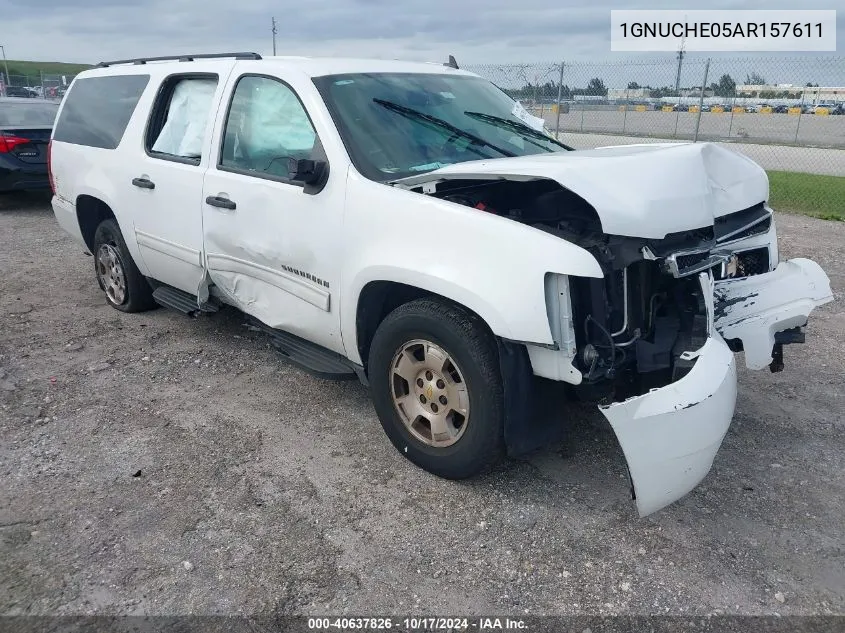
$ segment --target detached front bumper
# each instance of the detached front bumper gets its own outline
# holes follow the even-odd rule
[[[691,491],[707,474],[733,417],[737,390],[735,355],[715,332],[700,350],[689,355],[697,358],[696,363],[686,376],[674,383],[622,402],[600,407],[601,412],[609,421],[619,441],[627,461],[640,516],[646,516],[668,505]]]
[[[678,381],[624,401],[600,407],[617,436],[626,458],[640,516],[644,516],[663,508],[691,491],[707,474],[733,417],[737,390],[736,358],[724,339],[742,340],[747,367],[760,370],[772,362],[777,333],[806,325],[813,309],[833,299],[828,277],[816,263],[806,259],[794,259],[781,263],[773,272],[717,282],[703,274],[700,278],[708,315],[708,339],[699,350],[685,353],[682,358],[697,360],[691,370]]]
[[[798,258],[782,262],[773,272],[737,279],[730,279],[717,282],[714,290],[716,327],[726,340],[741,340],[747,367],[751,369],[763,369],[772,362],[777,333],[806,325],[812,310],[833,300],[829,279],[818,264],[809,259]]]

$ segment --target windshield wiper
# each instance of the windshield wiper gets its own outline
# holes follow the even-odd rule
[[[539,131],[524,123],[493,115],[479,112],[467,111],[463,113],[467,116],[481,120],[491,124],[496,125],[518,131],[522,133],[557,145],[569,151],[574,151],[574,148],[564,144],[543,132]],[[536,146],[543,147],[536,143],[531,143]]]
[[[391,111],[423,121],[430,123],[436,126],[449,131],[454,135],[467,139],[478,145],[486,146],[507,157],[514,157],[516,154],[501,148],[490,142],[467,131],[457,127],[447,121],[428,114],[390,101],[374,98],[373,101]]]

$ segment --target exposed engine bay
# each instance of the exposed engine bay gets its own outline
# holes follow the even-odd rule
[[[716,281],[766,273],[772,269],[772,252],[765,240],[746,240],[769,233],[772,223],[771,212],[763,203],[716,219],[713,225],[667,235],[659,240],[605,234],[598,213],[584,199],[549,179],[503,180],[451,179],[413,190],[513,220],[553,234],[585,249],[595,257],[605,273],[604,278],[571,277],[570,287],[577,354],[572,363],[582,376],[577,392],[589,400],[618,401],[679,380],[691,370],[696,361],[683,353],[701,348],[709,337],[707,303],[699,276],[704,273]],[[737,341],[734,350],[742,349]]]

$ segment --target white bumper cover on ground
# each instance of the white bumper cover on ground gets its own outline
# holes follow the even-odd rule
[[[721,338],[715,333],[698,352],[698,359],[688,374],[676,382],[643,395],[600,408],[615,432],[625,455],[633,484],[639,516],[648,515],[682,497],[695,487],[707,474],[733,416],[736,397],[736,369],[734,355]]]
[[[833,299],[828,277],[815,262],[805,259],[794,259],[782,263],[770,273],[715,283],[701,279],[710,318],[710,336],[702,348],[685,356],[698,358],[688,374],[676,382],[622,402],[600,407],[617,436],[628,464],[640,517],[653,513],[687,494],[706,476],[733,417],[737,390],[735,357],[723,338],[743,340],[747,366],[753,369],[762,369],[771,362],[776,333],[806,324],[811,311]]]

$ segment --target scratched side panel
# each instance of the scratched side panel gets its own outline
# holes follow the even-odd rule
[[[344,351],[339,328],[340,244],[343,207],[343,178],[335,178],[317,195],[306,195],[301,187],[212,169],[205,175],[204,196],[223,196],[237,203],[235,211],[204,205],[203,218],[208,273],[219,294],[227,301],[271,327],[281,329],[340,353]]]

